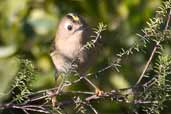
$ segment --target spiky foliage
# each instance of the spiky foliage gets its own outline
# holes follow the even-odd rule
[[[27,99],[27,95],[31,92],[30,85],[31,81],[34,79],[35,74],[35,70],[34,66],[31,61],[30,61],[26,59],[19,59],[20,65],[19,69],[17,73],[13,82],[12,87],[13,89],[12,90],[13,100],[19,103],[23,102],[25,98],[26,99]]]
[[[139,103],[134,102],[134,105],[136,110],[134,110],[135,113],[156,114],[160,114],[161,110],[163,110],[164,106],[164,102],[165,102],[170,99],[171,91],[171,82],[168,80],[171,70],[170,71],[171,65],[171,56],[165,55],[162,50],[163,50],[162,42],[167,40],[171,38],[170,33],[171,35],[171,31],[169,29],[169,24],[171,12],[171,2],[170,0],[163,3],[163,4],[156,13],[156,17],[149,20],[151,21],[147,22],[147,27],[143,29],[144,36],[142,37],[149,40],[155,42],[155,45],[151,55],[150,58],[153,58],[155,53],[159,53],[155,56],[158,56],[154,63],[152,71],[154,73],[149,74],[148,76],[149,81],[147,81],[142,85],[143,89],[143,91],[138,92],[135,96],[135,101],[139,101]],[[145,72],[143,72],[141,78],[139,79],[145,78]],[[149,62],[152,63],[151,61],[153,60],[149,59]],[[149,65],[147,62],[147,66]]]
[[[141,112],[141,113],[144,112],[146,114],[160,114],[160,111],[163,110],[164,106],[164,102],[165,102],[170,99],[171,91],[171,83],[169,79],[170,72],[171,72],[170,68],[171,64],[171,57],[166,55],[160,55],[158,58],[158,60],[154,67],[155,74],[153,78],[153,79],[150,80],[148,84],[144,86],[144,91],[142,91],[138,94],[135,97],[136,100],[141,102],[139,104],[135,103],[136,104],[135,106],[137,110],[136,109],[136,113]],[[152,80],[154,81],[151,81]]]
[[[101,33],[106,30],[107,25],[106,25],[103,23],[99,23],[97,27],[98,28],[94,28],[94,30],[93,28],[95,35],[90,37],[93,37],[93,39],[85,44],[82,48],[81,50],[89,49],[95,47],[96,44],[97,46],[97,44],[101,38],[101,36],[102,38]]]
[[[101,23],[98,24],[97,28],[93,28],[93,33],[95,34],[89,37],[93,37],[92,38],[90,41],[86,42],[86,44],[82,47],[81,47],[77,57],[76,58],[72,60],[71,67],[71,69],[72,67],[71,72],[73,72],[77,73],[78,72],[74,70],[78,67],[77,64],[79,62],[79,58],[78,58],[80,53],[83,51],[88,51],[93,48],[97,48],[97,45],[99,45],[99,40],[102,38],[101,33],[105,31],[107,26],[106,24],[105,26],[105,24],[101,22]]]

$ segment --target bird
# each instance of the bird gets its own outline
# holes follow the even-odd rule
[[[85,49],[83,48],[87,43],[88,42],[92,40],[92,37],[90,36],[94,35],[94,33],[90,26],[87,23],[81,16],[75,13],[67,13],[59,22],[57,26],[56,34],[54,39],[53,40],[51,48],[50,56],[54,65],[56,72],[55,76],[55,80],[57,80],[60,74],[63,73],[68,73],[68,72],[73,70],[74,69],[80,76],[84,76],[84,75],[87,71],[90,65],[93,64],[94,59],[95,59],[98,52],[98,42],[97,45],[95,43],[95,47],[89,49]],[[95,88],[95,94],[97,95],[101,95],[103,92],[86,77],[83,77],[89,84]],[[73,63],[75,64],[75,67],[72,66],[74,66]],[[53,101],[56,102],[55,100]],[[54,103],[52,104],[55,105]]]

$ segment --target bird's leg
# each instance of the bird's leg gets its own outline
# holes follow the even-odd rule
[[[60,77],[62,77],[62,81],[60,82],[59,87],[57,84],[57,80],[59,76],[56,71],[55,74],[55,87],[57,87],[57,90],[55,90],[48,92],[49,95],[53,95],[51,97],[51,102],[53,107],[55,107],[57,103],[57,101],[56,97],[59,92],[60,92],[64,83],[64,81],[65,81],[63,76]]]
[[[58,95],[61,90],[63,86],[64,82],[64,77],[62,76],[61,75],[62,79],[62,80],[59,85],[57,90],[53,91],[53,94],[56,94],[52,96],[51,99],[52,106],[55,107],[57,103],[57,98],[56,100],[57,93]],[[57,80],[55,80],[55,83],[57,84]],[[57,85],[55,85],[56,88]]]
[[[86,77],[82,77],[94,88],[95,88],[95,93],[97,96],[101,96],[103,93],[103,91],[101,90],[94,84]]]
[[[56,95],[52,96],[51,101],[52,102],[52,106],[55,107],[57,103],[56,97],[62,89],[65,81],[65,77],[63,75],[61,75],[62,80],[61,81],[58,87],[58,89],[54,91],[54,94]],[[57,80],[55,80],[56,81],[56,84],[57,84]],[[57,86],[57,85],[56,86]]]
[[[56,96],[56,91],[58,90],[51,90],[46,93],[51,96],[51,102],[53,107],[55,107],[57,103]],[[57,78],[56,77],[58,77],[56,71],[55,73],[55,89],[57,86]],[[58,88],[57,87],[57,89],[58,89]]]
[[[62,89],[65,81],[65,78],[62,74],[61,76],[62,80],[61,81],[56,92],[57,95]],[[57,83],[57,82],[56,81],[56,83]]]

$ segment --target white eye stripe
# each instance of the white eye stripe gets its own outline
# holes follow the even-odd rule
[[[72,24],[68,22],[67,21],[64,25],[64,27],[67,31],[68,30],[68,26],[71,26],[72,28]]]

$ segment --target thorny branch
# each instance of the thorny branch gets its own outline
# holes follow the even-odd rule
[[[136,83],[137,86],[141,81],[144,76],[144,75],[147,70],[147,69],[151,62],[153,57],[154,57],[155,52],[156,54],[157,48],[158,48],[161,41],[160,39],[158,42],[157,41],[150,56],[141,74],[137,82]],[[170,8],[169,12],[166,23],[164,30],[165,32],[168,28],[171,16],[171,10]]]
[[[56,95],[61,96],[67,94],[73,95],[75,96],[84,95],[88,96],[84,99],[85,104],[89,103],[92,101],[96,101],[101,99],[102,100],[107,99],[111,99],[117,101],[117,102],[132,103],[131,99],[130,101],[128,98],[128,96],[133,96],[134,92],[138,92],[140,89],[144,89],[148,87],[147,85],[142,85],[142,86],[131,88],[126,88],[117,90],[113,90],[108,92],[104,92],[101,96],[94,95],[96,94],[94,92],[78,91],[60,91],[59,93],[47,94],[47,91],[58,90],[58,87],[50,89],[40,91],[30,94],[29,93],[30,98],[24,102],[20,104],[15,104],[14,101],[6,104],[0,104],[0,108],[1,110],[6,109],[20,109],[24,111],[25,112],[30,111],[37,112],[50,113],[48,110],[48,108],[51,106],[43,105],[29,105],[33,102],[34,102],[46,99]],[[71,105],[76,104],[72,98],[69,100],[65,100],[58,102],[58,107],[63,107],[67,105]],[[136,100],[132,102],[134,102],[136,104],[146,104],[151,103],[150,101],[146,101]],[[31,98],[37,94],[40,94],[40,93],[43,95],[35,98],[36,97]],[[65,83],[64,86],[66,86]]]
[[[59,93],[57,94],[60,96],[66,94],[71,94],[76,95],[83,94],[88,96],[84,99],[84,102],[88,103],[92,101],[103,99],[110,99],[115,100],[119,102],[131,103],[131,101],[127,100],[127,97],[133,93],[132,90],[134,89],[130,88],[124,88],[126,89],[122,89],[115,91],[117,90],[113,90],[109,92],[104,92],[103,95],[99,96],[96,95],[92,92],[76,91],[68,91],[66,92],[62,91]],[[4,104],[0,104],[0,108],[1,110],[6,109],[12,109],[10,108],[16,109],[20,109],[24,111],[32,111],[36,112],[51,113],[46,109],[48,108],[47,105],[29,105],[33,102],[41,100],[52,97],[54,95],[58,95],[55,93],[53,94],[47,94],[41,97],[30,99],[25,102],[21,104],[10,103]],[[70,99],[72,100],[64,100],[58,103],[58,107],[62,107],[66,105],[70,105],[75,104],[74,100]],[[138,104],[141,103],[147,103],[147,100],[146,102],[140,101],[133,101]],[[53,88],[53,90],[57,89],[58,88]],[[47,91],[46,89],[45,91]],[[34,92],[33,94],[35,94]],[[90,95],[92,96],[89,96]],[[150,104],[150,101],[149,102]]]

